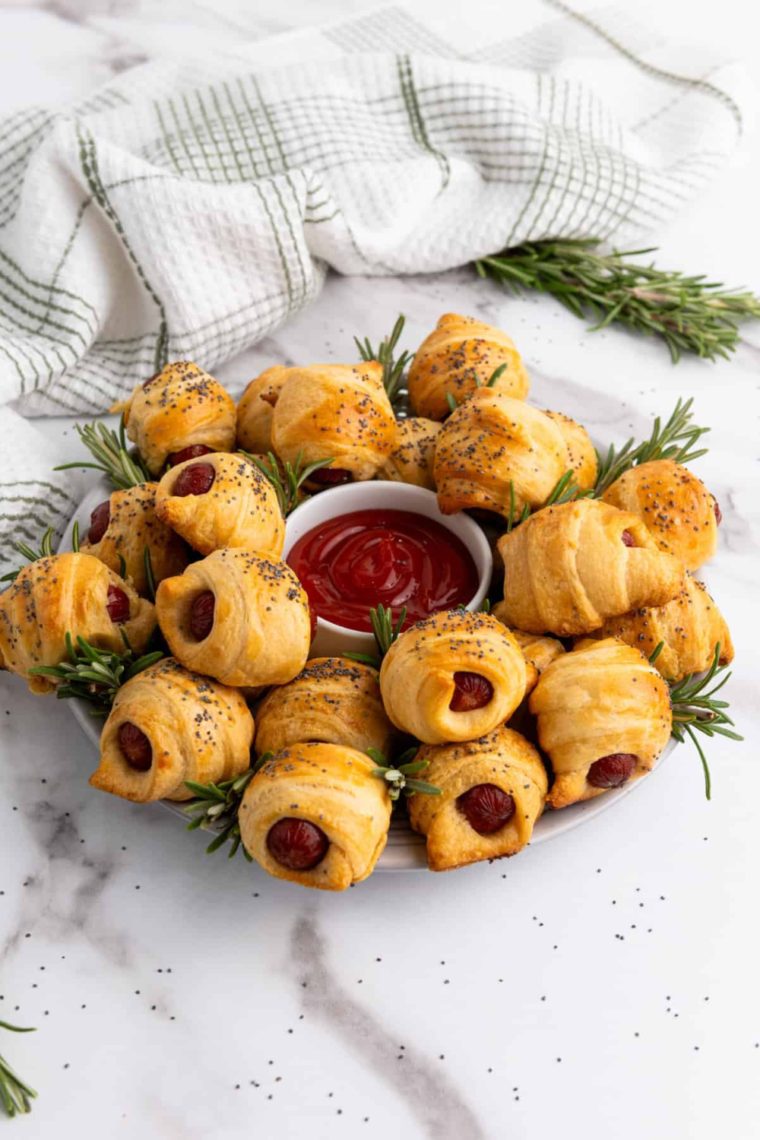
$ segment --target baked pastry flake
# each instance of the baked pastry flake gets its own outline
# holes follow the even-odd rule
[[[285,684],[298,675],[307,661],[311,638],[311,622],[308,598],[292,569],[280,559],[241,549],[221,549],[188,566],[182,575],[163,580],[157,591],[156,612],[161,629],[174,656],[185,667],[210,676],[227,685],[251,687]]]
[[[604,502],[637,515],[645,524],[660,549],[680,559],[689,571],[697,570],[716,553],[718,542],[718,527],[721,516],[715,499],[700,480],[687,468],[671,460],[661,459],[634,466],[620,476],[602,495]]]
[[[474,739],[483,735],[508,718],[525,695],[527,679],[526,663],[522,651],[510,632],[492,615],[461,610],[451,610],[435,614],[409,628],[392,644],[383,661],[380,676],[380,686],[387,714],[396,727],[425,743],[435,744]]]
[[[274,450],[282,461],[296,465],[300,457],[303,466],[332,457],[332,464],[313,473],[312,481],[322,486],[345,481],[361,481],[373,478],[391,455],[396,440],[396,419],[382,381],[383,367],[376,361],[355,365],[314,365],[309,368],[290,368],[274,408],[271,433]]]
[[[436,443],[441,424],[432,420],[419,417],[412,417],[398,421],[395,445],[389,458],[379,472],[379,477],[390,481],[407,483],[433,491],[436,490],[433,470]]]
[[[528,374],[511,338],[501,330],[473,319],[455,314],[445,314],[439,320],[438,325],[417,350],[408,372],[408,388],[411,405],[415,415],[439,421],[445,419],[450,411],[446,393],[450,393],[460,404],[475,391],[478,385],[487,386],[497,368],[507,365],[491,389],[522,400],[527,396],[529,385]]]
[[[273,448],[271,432],[274,407],[290,370],[283,365],[274,365],[249,382],[238,404],[237,413],[237,446],[252,454],[267,455]]]
[[[504,603],[501,612],[509,627],[533,633],[551,633],[562,636],[590,632],[601,627],[606,619],[642,606],[663,605],[676,596],[683,583],[684,570],[681,561],[659,550],[641,519],[597,500],[583,499],[543,508],[501,538],[498,545],[504,564]]]
[[[131,399],[111,410],[123,410],[128,437],[134,442],[143,461],[152,475],[158,476],[177,453],[192,447],[204,447],[214,451],[230,451],[235,445],[236,404],[218,381],[192,362],[180,361],[167,364],[161,371],[134,389]]]
[[[529,699],[530,711],[536,716],[539,744],[551,761],[555,778],[546,803],[556,809],[603,794],[649,772],[671,736],[672,716],[668,684],[641,652],[615,638],[600,640],[582,639],[572,651],[559,657],[545,669]]]
[[[70,552],[42,558],[25,566],[11,585],[0,596],[0,666],[25,678],[32,693],[43,694],[54,691],[57,682],[50,677],[28,673],[32,667],[55,666],[68,659],[66,633],[75,641],[80,635],[95,648],[118,653],[125,653],[124,634],[137,655],[143,651],[155,626],[155,612],[152,603],[139,597],[130,582],[123,580],[102,562],[88,554]]]
[[[514,855],[530,841],[534,825],[543,809],[547,791],[547,774],[537,750],[517,732],[501,724],[481,738],[466,742],[422,747],[415,759],[429,761],[423,779],[441,789],[441,796],[415,795],[406,800],[412,828],[426,836],[428,863],[432,871],[446,871],[478,861]]]
[[[257,466],[241,455],[218,452],[179,464],[164,474],[156,491],[156,511],[158,518],[183,537],[196,550],[205,556],[221,548],[241,548],[280,556],[284,547],[285,524],[274,487]]]
[[[671,681],[679,681],[690,674],[707,670],[713,661],[716,645],[720,644],[719,665],[725,665],[733,661],[734,651],[729,629],[720,611],[703,584],[687,572],[681,591],[672,601],[661,607],[639,609],[615,618],[608,619],[594,637],[606,637],[615,636],[638,649],[649,659],[661,641],[664,646],[653,663],[661,675]]]
[[[91,786],[135,802],[149,802],[164,798],[177,801],[191,800],[194,794],[184,782],[217,783],[240,776],[249,766],[255,723],[241,694],[208,678],[187,670],[172,658],[165,658],[129,679],[118,691],[101,737],[101,763],[90,779]]]
[[[126,577],[130,579],[138,593],[145,598],[150,596],[145,563],[145,550],[149,552],[154,579],[158,583],[166,577],[182,572],[189,559],[189,550],[183,539],[157,517],[155,510],[157,483],[147,483],[112,492],[109,499],[98,505],[92,513],[90,527],[80,546],[80,550],[97,558],[118,574],[121,568],[120,556],[124,560]]]
[[[377,672],[368,666],[338,656],[309,659],[303,670],[291,682],[272,688],[257,709],[256,749],[260,755],[270,751],[275,752],[302,741],[338,744],[366,753],[370,747],[387,754],[394,731],[383,706]]]
[[[369,876],[385,846],[390,822],[391,803],[385,782],[371,775],[376,763],[357,750],[333,744],[300,743],[277,752],[256,774],[245,791],[239,814],[241,838],[246,850],[270,875],[316,889],[339,891]]]
[[[509,519],[511,515],[520,516],[526,503],[532,509],[542,506],[571,464],[569,451],[561,427],[546,414],[526,403],[491,388],[478,388],[446,421],[436,443],[434,473],[440,511],[447,515],[466,509],[486,510]],[[579,425],[574,425],[578,432],[586,433]]]

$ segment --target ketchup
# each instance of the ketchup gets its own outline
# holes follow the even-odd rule
[[[470,601],[478,587],[478,573],[473,559],[462,541],[443,525],[424,516],[401,510],[379,509],[352,512],[320,524],[298,540],[286,559],[306,590],[312,609],[321,617],[343,627],[371,633],[369,610],[380,603],[396,612],[405,605],[407,612],[404,628],[438,611],[454,608]]]

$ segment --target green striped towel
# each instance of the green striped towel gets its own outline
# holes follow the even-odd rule
[[[0,400],[24,415],[99,414],[169,359],[191,359],[209,369],[256,342],[318,296],[328,266],[344,274],[405,274],[445,270],[527,239],[592,236],[623,244],[669,221],[727,160],[742,132],[742,76],[735,67],[663,43],[655,30],[635,25],[626,8],[588,12],[554,0],[522,0],[482,17],[474,0],[465,25],[454,4],[422,22],[398,7],[192,59],[157,62],[129,70],[79,106],[64,109],[35,107],[0,120]],[[61,522],[56,496],[37,494],[48,503],[40,521]]]

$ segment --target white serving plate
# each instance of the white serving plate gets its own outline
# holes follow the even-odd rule
[[[614,806],[619,800],[635,791],[644,781],[641,779],[588,801],[557,811],[548,811],[537,821],[530,845],[542,843],[571,830]],[[427,869],[424,838],[413,831],[403,815],[393,817],[386,847],[375,870],[391,872]],[[60,550],[70,550],[74,522],[78,520],[82,536],[87,533],[90,515],[96,505],[108,498],[112,489],[108,483],[101,481],[87,494],[70,520],[60,544]],[[94,751],[98,751],[103,718],[94,718],[90,713],[90,706],[84,701],[72,700],[66,703],[92,744]],[[164,800],[158,803],[186,822],[181,806]],[[676,741],[671,737],[657,762],[659,764],[676,746]],[[322,495],[333,495],[336,491],[325,491]]]

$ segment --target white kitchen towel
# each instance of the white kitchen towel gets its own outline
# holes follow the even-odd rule
[[[35,107],[0,120],[0,398],[25,414],[98,414],[170,359],[187,358],[209,369],[265,336],[318,294],[327,266],[345,274],[404,274],[443,270],[524,241],[552,236],[601,238],[619,245],[667,222],[727,160],[743,130],[740,69],[663,42],[655,25],[636,26],[627,9],[574,10],[559,0],[523,0],[480,8],[477,1],[450,5],[423,20],[395,7],[330,25],[181,59],[176,50],[164,60],[129,70],[78,107]]]

